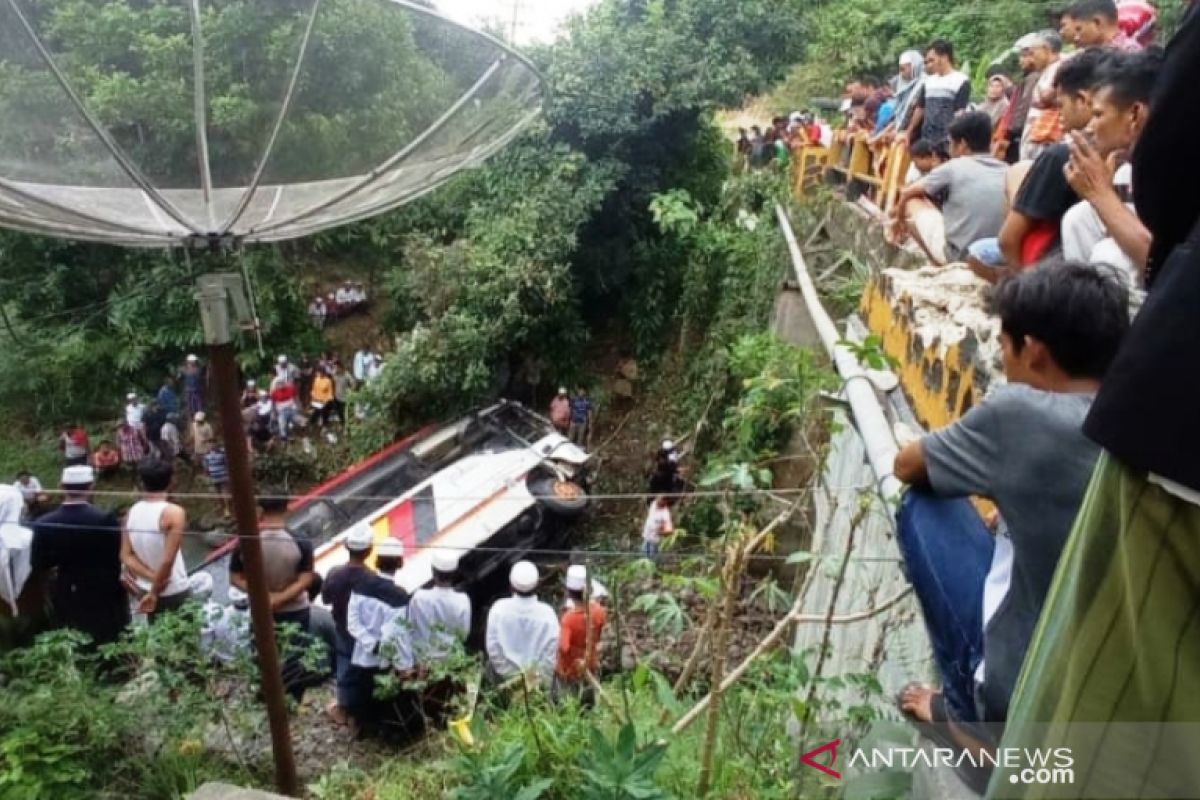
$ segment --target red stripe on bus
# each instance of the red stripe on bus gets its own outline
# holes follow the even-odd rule
[[[365,470],[410,445],[416,440],[432,432],[438,426],[429,424],[402,440],[379,451],[311,490],[288,505],[289,513],[330,491]],[[194,571],[201,569],[221,559],[236,547],[238,539],[234,537],[209,553]]]
[[[404,543],[404,552],[407,557],[416,551],[416,540],[413,516],[413,504],[411,499],[396,506],[388,512],[387,517],[390,537]]]
[[[431,423],[402,440],[379,451],[341,473],[314,488],[304,495],[292,501],[289,505],[288,510],[294,510],[311,501],[318,498],[362,472],[414,443],[414,441],[434,431],[437,426]]]

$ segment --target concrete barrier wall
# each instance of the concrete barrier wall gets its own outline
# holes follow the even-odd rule
[[[894,536],[894,504],[879,496],[872,468],[867,464],[864,444],[848,413],[840,411],[835,415],[839,431],[833,437],[827,460],[814,488],[814,539],[810,550],[814,554],[804,606],[806,614],[825,613],[832,607],[834,615],[854,614],[883,602],[909,585],[902,571]],[[928,639],[914,598],[910,595],[888,611],[860,622],[830,626],[829,644],[821,674],[826,677],[850,674],[870,674],[879,680],[888,698],[906,683],[932,674]],[[818,623],[799,625],[794,648],[805,657],[811,669],[817,664],[826,626]],[[863,702],[862,693],[850,685],[832,694],[844,707]],[[840,584],[838,577],[851,535],[854,539]],[[845,711],[830,711],[831,718],[843,716]]]

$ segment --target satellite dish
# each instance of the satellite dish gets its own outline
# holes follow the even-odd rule
[[[462,169],[476,166],[511,140],[540,113],[541,80],[531,62],[495,38],[454,23],[427,6],[405,0],[126,0],[98,5],[75,0],[0,0],[0,225],[36,233],[129,246],[202,246],[276,241],[302,236],[384,212],[429,192]]]

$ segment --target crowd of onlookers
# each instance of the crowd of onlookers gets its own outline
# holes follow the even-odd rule
[[[990,70],[984,99],[972,105],[970,80],[955,68],[954,45],[942,39],[929,44],[921,61],[914,50],[903,54],[895,94],[866,80],[849,85],[847,135],[865,136],[871,145],[890,146],[895,139],[906,142],[911,166],[895,203],[890,206],[889,237],[897,243],[909,240],[933,263],[964,262],[990,282],[1056,253],[1073,260],[1117,266],[1136,288],[1143,284],[1149,237],[1131,210],[1130,168],[1126,162],[1143,124],[1161,54],[1122,32],[1117,7],[1111,0],[1083,0],[1063,13],[1060,29],[1029,33],[1015,44],[1023,73],[1015,83],[998,66]]]
[[[900,57],[900,74],[890,88],[866,79],[847,86],[847,131],[871,142],[906,141],[913,170],[890,210],[889,233],[896,241],[911,237],[932,264],[964,263],[992,285],[984,294],[999,320],[1003,366],[1008,380],[954,423],[900,449],[894,475],[912,487],[900,506],[898,543],[933,643],[940,684],[911,683],[898,697],[899,709],[946,746],[969,752],[998,745],[1004,725],[1022,744],[1047,740],[1035,724],[1053,721],[1200,719],[1200,704],[1174,691],[1170,661],[1193,671],[1200,651],[1195,622],[1200,551],[1178,544],[1200,535],[1200,471],[1192,463],[1197,424],[1182,417],[1195,403],[1196,300],[1200,295],[1200,265],[1192,254],[1200,211],[1192,196],[1200,159],[1185,143],[1196,119],[1188,89],[1200,81],[1200,17],[1192,10],[1167,53],[1149,43],[1154,9],[1104,0],[1081,0],[1062,14],[1059,29],[1033,32],[1016,42],[1021,75],[989,69],[984,97],[973,104],[970,79],[956,69],[954,47],[942,39]],[[1145,560],[1164,547],[1173,552],[1170,581],[1155,579]],[[968,768],[963,776],[981,790],[991,771]],[[996,512],[981,517],[968,497],[989,500]],[[1036,666],[1026,662],[1041,619]],[[1135,610],[1159,602],[1153,620]],[[1172,745],[1151,739],[1136,746],[1161,749]],[[1107,647],[1115,629],[1120,649]],[[1183,173],[1172,186],[1173,164]]]
[[[361,282],[347,280],[334,291],[323,296],[318,294],[308,306],[308,313],[314,325],[318,328],[322,328],[329,323],[366,309],[368,302],[368,295],[364,286]]]
[[[739,170],[774,167],[780,170],[790,168],[794,155],[807,145],[828,145],[832,139],[832,128],[816,114],[807,110],[793,112],[787,117],[780,116],[773,118],[769,126],[754,125],[749,128],[739,128],[735,148],[736,164]]]
[[[166,377],[151,398],[135,390],[128,393],[112,438],[103,438],[93,447],[87,430],[80,424],[70,425],[60,433],[58,444],[66,466],[90,466],[100,479],[135,469],[147,459],[189,464],[204,476],[228,513],[226,453],[206,412],[210,402],[209,375],[197,355],[188,355],[178,373]],[[349,370],[332,351],[314,358],[304,354],[297,362],[279,354],[268,378],[246,378],[241,394],[242,419],[251,455],[267,453],[294,440],[298,432],[306,450],[320,443],[320,432],[331,442],[337,442],[337,430],[347,419],[349,393],[378,376],[384,364],[379,351],[364,345],[354,353]],[[16,480],[25,498],[25,517],[34,518],[50,507],[37,477],[23,471]],[[361,404],[355,408],[356,416],[363,417],[370,411]]]
[[[409,738],[421,732],[430,719],[444,725],[454,697],[465,685],[445,667],[465,645],[472,630],[473,603],[461,587],[460,554],[452,548],[432,546],[431,583],[410,593],[397,584],[396,575],[404,566],[405,545],[394,537],[378,540],[369,525],[354,526],[344,541],[348,561],[321,578],[316,569],[313,542],[287,530],[288,497],[283,490],[265,487],[259,491],[259,540],[272,620],[278,631],[285,688],[298,701],[308,687],[335,679],[336,697],[326,710],[338,724],[355,726],[360,732]],[[54,623],[88,634],[87,650],[116,641],[140,613],[150,625],[192,603],[200,604],[201,655],[219,664],[254,656],[247,578],[241,547],[236,545],[229,562],[229,603],[213,601],[214,575],[201,571],[188,575],[182,554],[183,538],[190,534],[187,510],[173,501],[174,464],[151,456],[137,463],[138,499],[122,516],[92,503],[97,471],[88,463],[65,466],[60,483],[62,504],[23,527],[15,516],[20,500],[16,488],[0,485],[0,521],[21,537],[19,570],[0,569],[0,595],[17,613],[17,600],[27,579],[47,578]],[[582,565],[571,565],[564,577],[565,594],[559,608],[538,598],[542,578],[535,564],[519,560],[508,574],[511,595],[495,601],[487,611],[483,640],[487,684],[499,692],[540,681],[555,699],[569,694],[592,703],[590,677],[598,672],[600,641],[606,621],[605,590]],[[393,674],[410,683],[392,698],[380,697],[378,675]]]

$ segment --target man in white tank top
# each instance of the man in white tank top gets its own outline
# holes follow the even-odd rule
[[[140,613],[148,614],[152,623],[161,612],[177,610],[190,596],[188,578],[181,551],[182,538],[186,527],[186,514],[183,508],[167,500],[167,493],[173,478],[172,465],[159,461],[147,461],[139,465],[138,472],[143,491],[142,498],[128,512],[123,530],[121,551],[122,563],[131,575],[141,595],[137,608]]]

